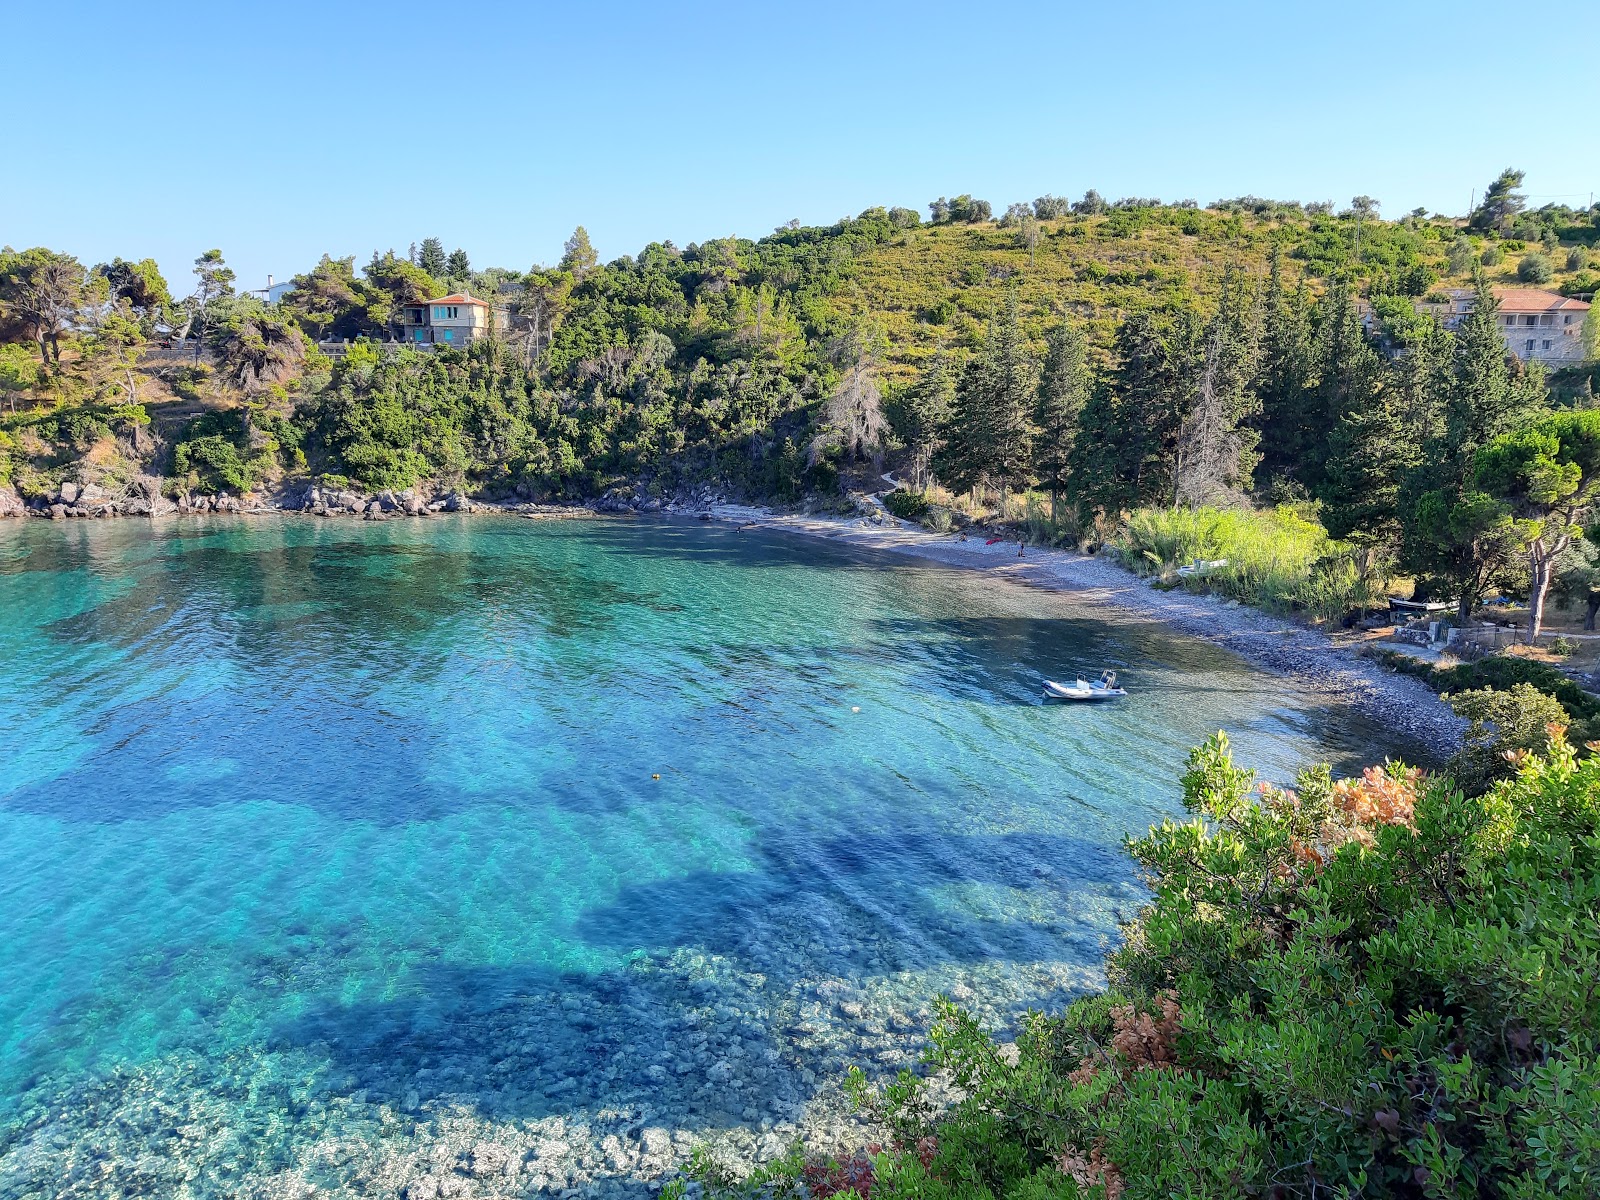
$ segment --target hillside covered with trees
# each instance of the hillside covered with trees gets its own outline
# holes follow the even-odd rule
[[[895,468],[908,487],[890,501],[937,526],[973,518],[1025,522],[1036,540],[1103,543],[1159,564],[1216,547],[1157,513],[1281,506],[1270,531],[1301,558],[1296,586],[1237,581],[1249,600],[1337,614],[1399,569],[1468,610],[1492,586],[1542,595],[1575,564],[1595,472],[1588,460],[1597,329],[1584,330],[1590,361],[1548,379],[1507,355],[1495,322],[1493,285],[1522,282],[1587,296],[1600,280],[1600,209],[1528,208],[1508,170],[1466,221],[1416,212],[1388,221],[1365,195],[1340,208],[1242,198],[1210,204],[1045,196],[1001,210],[965,194],[915,210],[877,207],[824,228],[787,224],[761,240],[727,238],[679,248],[666,241],[603,265],[580,227],[553,268],[479,269],[434,239],[368,260],[322,258],[275,304],[241,291],[220,250],[198,256],[186,296],[147,259],[92,266],[47,248],[0,252],[0,478],[35,507],[59,499],[64,480],[97,496],[281,494],[314,482],[358,492],[459,491],[496,501],[659,501],[704,489],[783,504],[839,505],[852,477]],[[500,310],[494,337],[463,350],[410,348],[396,343],[403,308],[460,289],[488,299]],[[1452,288],[1477,290],[1475,312],[1451,332],[1434,316]],[[1551,497],[1542,480],[1553,470],[1564,480]]]

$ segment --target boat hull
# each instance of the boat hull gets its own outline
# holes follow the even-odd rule
[[[1045,681],[1044,691],[1047,698],[1056,699],[1073,702],[1085,702],[1090,703],[1108,701],[1124,697],[1127,693],[1122,688],[1108,688],[1091,684],[1080,686],[1063,685],[1052,681]]]

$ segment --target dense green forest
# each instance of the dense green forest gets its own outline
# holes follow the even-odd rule
[[[1583,536],[1596,485],[1595,319],[1583,331],[1590,359],[1549,378],[1505,353],[1492,286],[1521,281],[1588,296],[1600,279],[1600,210],[1525,206],[1519,172],[1506,171],[1466,221],[1414,212],[1388,221],[1365,195],[1345,209],[1242,198],[1210,205],[1046,196],[1002,211],[967,194],[929,204],[930,221],[908,208],[875,208],[827,227],[784,226],[759,241],[729,238],[678,248],[665,241],[603,265],[580,227],[553,268],[479,270],[434,239],[369,260],[322,258],[274,305],[241,291],[220,250],[195,259],[193,291],[180,299],[150,259],[93,266],[44,248],[0,252],[0,477],[35,505],[52,499],[65,478],[114,496],[156,476],[167,493],[240,496],[316,481],[364,492],[453,489],[498,501],[668,500],[699,490],[789,504],[842,505],[852,480],[875,480],[886,462],[906,484],[891,507],[940,528],[971,519],[1024,523],[1035,540],[1107,545],[1136,565],[1169,568],[1186,555],[1264,564],[1215,582],[1252,602],[1333,616],[1367,601],[1398,573],[1459,604],[1461,620],[1488,591],[1530,598],[1536,628],[1547,596],[1581,590],[1593,569]],[[495,336],[457,351],[396,344],[400,310],[453,289],[488,297],[498,309]],[[1437,317],[1450,288],[1476,290],[1474,311],[1451,331]]]

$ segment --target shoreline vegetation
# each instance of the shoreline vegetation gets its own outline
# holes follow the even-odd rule
[[[1600,207],[1528,206],[1521,171],[1506,169],[1464,218],[1418,211],[1387,221],[1371,196],[1333,203],[1039,197],[1003,210],[966,194],[914,209],[875,207],[826,227],[782,226],[765,238],[652,245],[603,265],[580,226],[556,267],[478,269],[431,238],[409,252],[322,259],[273,304],[240,290],[219,249],[195,259],[193,293],[177,297],[151,259],[89,265],[48,248],[0,249],[0,515],[69,517],[292,513],[377,519],[483,511],[545,520],[595,511],[701,515],[982,570],[1203,637],[1413,736],[1449,762],[1432,774],[1386,762],[1344,781],[1310,764],[1291,789],[1258,783],[1220,736],[1192,752],[1182,794],[1190,816],[1127,842],[1152,895],[1107,963],[1111,989],[1027,1022],[1003,1045],[959,1007],[942,1002],[926,1063],[891,1082],[852,1076],[856,1104],[883,1141],[866,1149],[760,1144],[761,1170],[703,1153],[663,1194],[1029,1200],[1370,1196],[1425,1200],[1594,1196],[1600,1180],[1600,741],[1581,740],[1600,705],[1552,664],[1504,656],[1403,674],[1355,653],[1336,634],[1396,589],[1463,635],[1515,602],[1528,650],[1544,654],[1556,608],[1600,614],[1600,325]],[[496,314],[487,337],[458,348],[404,345],[408,311],[476,295]]]

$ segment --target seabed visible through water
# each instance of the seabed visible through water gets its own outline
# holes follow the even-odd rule
[[[1143,898],[1120,840],[1177,811],[1177,779],[1188,747],[1226,727],[1240,760],[1279,780],[1318,757],[1349,768],[1390,748],[1380,733],[1213,648],[981,576],[763,532],[667,520],[531,522],[466,517],[383,523],[230,518],[0,525],[0,1040],[0,1197],[183,1195],[189,1197],[639,1195],[703,1139],[748,1158],[778,1155],[802,1128],[820,1142],[858,1139],[837,1084],[849,1063],[885,1073],[912,1064],[941,991],[999,1027],[1027,1007],[1054,1007],[1103,982],[1102,957]],[[1041,678],[1110,667],[1131,690],[1127,703],[1088,710],[1040,704]]]

